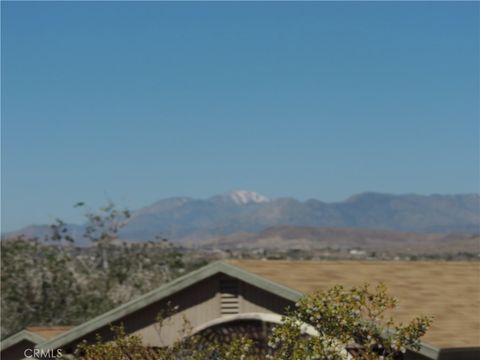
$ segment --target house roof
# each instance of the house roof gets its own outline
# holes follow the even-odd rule
[[[45,338],[30,331],[26,330],[23,330],[11,336],[6,339],[1,341],[0,347],[0,351],[4,351],[4,350],[13,346],[23,341],[27,341],[32,343],[33,344],[38,344],[46,340],[45,339]]]
[[[419,310],[437,310],[438,305],[447,303],[454,307],[447,311],[458,315],[466,321],[467,329],[463,328],[455,334],[449,329],[445,333],[439,325],[433,339],[446,334],[455,337],[454,341],[444,341],[451,346],[478,346],[479,342],[475,340],[475,334],[479,334],[470,323],[475,321],[464,316],[464,311],[470,311],[470,318],[475,319],[478,309],[471,305],[466,310],[461,307],[467,303],[478,301],[478,283],[473,283],[480,269],[478,264],[437,263],[413,263],[325,262],[239,261],[232,261],[231,263],[217,262],[187,274],[161,287],[50,339],[44,339],[28,331],[20,333],[2,342],[2,350],[11,345],[14,337],[20,336],[33,335],[38,348],[47,349],[59,348],[143,308],[178,292],[200,281],[219,273],[228,275],[292,301],[296,301],[306,292],[325,289],[334,284],[341,283],[347,286],[364,282],[384,281],[392,290],[393,295],[400,299],[400,315],[417,315]],[[421,352],[434,360],[440,352],[437,347],[423,344]],[[464,291],[454,296],[456,292],[450,289],[450,297],[442,294],[442,286]],[[412,301],[408,302],[408,296],[414,296],[418,306],[412,306]],[[440,320],[441,326],[450,324]],[[419,311],[430,315],[432,311]]]
[[[406,322],[414,316],[422,314],[435,316],[433,325],[422,340],[427,343],[439,348],[480,346],[480,262],[429,262],[382,261],[376,262],[356,261],[230,261],[230,262],[230,263],[270,280],[305,293],[317,290],[326,290],[337,284],[348,286],[360,285],[366,282],[373,284],[384,281],[390,293],[400,301],[397,310],[394,314],[399,321]]]
[[[55,349],[61,347],[86,335],[102,327],[112,323],[149,305],[161,300],[190,286],[200,281],[219,273],[223,273],[258,287],[289,300],[295,301],[303,295],[300,292],[258,276],[236,266],[223,262],[216,262],[189,273],[171,282],[99,316],[80,325],[52,339],[39,344],[37,347],[45,349]]]

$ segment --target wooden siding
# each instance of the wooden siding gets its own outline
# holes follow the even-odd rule
[[[224,274],[216,274],[193,285],[160,301],[145,307],[115,322],[114,325],[123,324],[127,333],[131,333],[141,336],[145,343],[151,346],[165,346],[177,340],[182,331],[184,323],[184,318],[188,320],[190,327],[195,328],[222,316],[222,300],[225,307],[225,299],[232,300],[231,296],[224,297],[226,293],[232,295],[235,291],[239,292],[234,294],[239,303],[234,308],[230,307],[225,316],[234,313],[250,313],[254,312],[265,313],[282,313],[287,305],[292,305],[290,301],[254,286]],[[113,337],[109,326],[105,326],[81,338],[91,342],[95,341],[96,334],[101,335],[103,340],[109,340]],[[157,314],[168,308],[168,304],[179,307],[173,316],[165,320],[161,328],[156,322]],[[70,353],[80,340],[77,340],[64,347]],[[236,291],[232,285],[238,282],[238,288]]]
[[[155,323],[135,331],[136,335],[141,335],[146,343],[152,346],[162,346],[173,343],[181,332],[184,318],[188,320],[191,326],[195,328],[220,317],[224,315],[230,315],[234,313],[250,313],[254,312],[267,313],[283,313],[284,309],[290,303],[286,300],[268,292],[225,275],[219,274],[193,286],[189,289],[177,294],[170,299],[171,304],[180,306],[179,311],[166,322],[161,330]],[[229,307],[227,312],[224,311],[225,299],[232,299],[232,297],[224,297],[225,294],[235,295],[238,302],[238,307]],[[238,288],[234,290],[234,284],[238,282]],[[131,321],[135,321],[136,316],[132,315]],[[228,283],[228,290],[224,287]],[[232,294],[238,290],[238,294]]]
[[[143,337],[145,343],[151,346],[165,346],[177,340],[182,331],[185,317],[191,326],[195,327],[219,317],[220,316],[219,285],[220,278],[218,275],[200,282],[187,289],[180,292],[160,303],[150,306],[143,315],[143,322],[140,323],[136,314],[132,314],[129,318],[125,319],[126,323],[130,322],[132,326],[127,331],[135,330],[134,333]],[[155,322],[155,317],[162,309],[166,309],[168,301],[173,306],[179,306],[178,311],[171,317],[165,321],[162,329]]]
[[[246,283],[242,283],[242,287],[241,292],[242,296],[241,309],[242,313],[252,313],[256,312],[263,313],[272,313],[283,314],[286,307],[294,304],[292,302],[268,292],[264,290]]]

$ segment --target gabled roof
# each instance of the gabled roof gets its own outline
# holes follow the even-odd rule
[[[54,349],[59,348],[86,335],[112,323],[149,305],[159,301],[188,287],[200,281],[219,273],[225,274],[265,290],[278,296],[293,301],[298,300],[302,295],[302,293],[271,281],[235,266],[219,261],[189,273],[163,286],[105,313],[74,328],[52,339],[37,345],[38,348],[49,349]]]
[[[45,341],[47,339],[27,330],[23,330],[11,336],[6,339],[1,341],[0,350],[0,351],[4,351],[4,350],[13,346],[23,341],[28,341],[34,344],[38,344]]]
[[[297,301],[304,293],[292,289],[228,263],[219,261],[189,273],[163,286],[99,316],[51,339],[47,340],[27,331],[23,331],[2,342],[2,350],[20,341],[25,338],[35,339],[36,347],[43,349],[54,349],[59,348],[79,339],[88,334],[93,332],[143,308],[189,287],[194,284],[217,274],[222,273],[264,290],[288,300]],[[439,349],[427,344],[422,344],[419,352],[430,359],[437,359],[439,355]]]

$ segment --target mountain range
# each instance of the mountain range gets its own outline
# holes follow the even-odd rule
[[[451,233],[476,234],[480,233],[480,194],[442,195],[420,195],[412,194],[398,195],[368,192],[356,195],[341,202],[329,203],[314,199],[302,201],[292,198],[284,198],[270,199],[263,195],[249,191],[233,191],[228,193],[211,197],[207,199],[197,199],[189,197],[175,197],[161,200],[133,212],[132,216],[120,232],[120,238],[132,241],[148,241],[160,237],[179,242],[190,242],[222,237],[240,233],[257,233],[273,227],[282,226],[329,228],[361,228],[422,233],[434,233],[447,234]],[[41,225],[28,227],[2,236],[10,237],[22,234],[29,236],[42,236],[49,232],[48,226]],[[71,230],[77,234],[77,239],[81,244],[82,225],[70,225]]]

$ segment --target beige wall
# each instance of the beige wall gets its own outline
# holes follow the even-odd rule
[[[191,326],[195,328],[222,316],[220,308],[221,282],[235,280],[223,274],[218,274],[201,281],[163,300],[142,309],[124,318],[115,324],[123,323],[127,333],[132,333],[141,336],[146,344],[153,346],[166,346],[179,338],[183,325],[183,318],[187,318]],[[265,313],[282,313],[286,306],[292,304],[288,301],[266,291],[245,283],[239,282],[238,290],[239,312],[244,313],[258,312]],[[155,320],[157,316],[162,310],[166,309],[169,302],[173,306],[179,306],[178,312],[165,322],[161,330]],[[113,338],[109,327],[104,327],[84,337],[88,341],[95,341],[95,334],[100,334],[105,341]],[[63,348],[70,352],[75,346],[77,342]]]
[[[192,328],[196,328],[204,324],[222,316],[221,312],[220,295],[220,282],[226,280],[233,280],[224,275],[216,275],[177,294],[170,299],[172,305],[176,305],[180,306],[179,312],[177,313],[168,320],[160,330],[157,324],[151,324],[135,331],[135,334],[141,335],[146,344],[154,346],[162,346],[170,344],[178,338],[183,326],[183,319],[186,318]],[[248,313],[255,312],[268,313],[272,312],[283,313],[283,309],[289,304],[286,300],[260,289],[245,283],[239,283],[238,289],[239,313]]]

